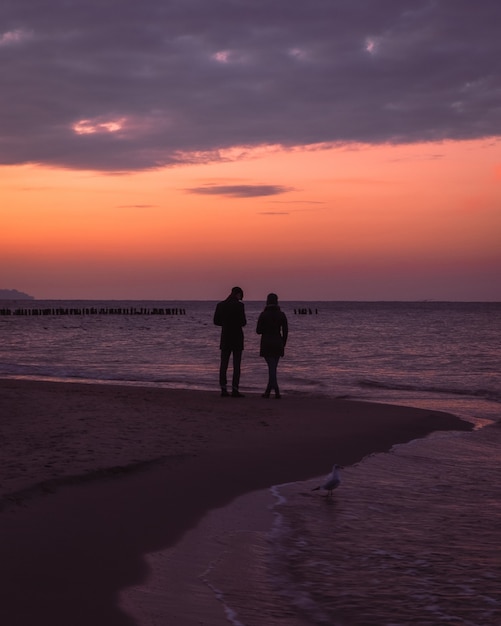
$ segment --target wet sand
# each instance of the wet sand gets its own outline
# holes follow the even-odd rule
[[[435,430],[468,429],[472,426],[444,413],[400,407],[298,395],[286,396],[280,401],[253,396],[240,399],[220,398],[216,392],[9,380],[0,380],[0,568],[1,576],[0,623],[12,626],[42,625],[61,626],[130,626],[139,624],[133,610],[126,611],[122,590],[141,586],[151,575],[151,564],[144,556],[179,546],[212,510],[227,505],[243,494],[287,482],[324,475],[334,461],[348,466],[372,453],[389,450],[392,445],[421,437]],[[180,592],[161,610],[184,616],[186,625],[225,623],[220,604],[209,594],[198,607]],[[179,588],[188,588],[192,582],[182,549],[169,565]],[[176,623],[163,615],[162,624]],[[266,512],[257,529],[266,524]],[[224,521],[233,528],[231,515]]]

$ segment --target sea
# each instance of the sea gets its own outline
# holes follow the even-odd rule
[[[308,394],[410,406],[450,412],[474,424],[473,432],[434,433],[427,438],[394,447],[389,453],[372,455],[342,470],[342,482],[331,498],[311,490],[316,481],[273,486],[269,493],[273,523],[266,533],[249,528],[245,544],[253,546],[245,589],[235,589],[235,577],[225,573],[225,562],[245,557],[241,540],[243,530],[224,533],[218,567],[206,567],[200,577],[224,608],[225,622],[237,626],[311,626],[431,626],[436,625],[499,626],[501,615],[501,303],[435,302],[281,302],[289,322],[289,340],[277,374],[283,395]],[[218,390],[219,330],[211,321],[216,301],[44,301],[0,302],[0,377],[7,378]],[[241,392],[261,394],[266,384],[266,367],[259,355],[259,337],[254,330],[263,302],[245,302],[247,318]]]
[[[501,303],[411,302],[284,302],[280,304],[289,321],[289,341],[279,367],[279,382],[283,394],[306,393],[409,405],[448,411],[466,418],[496,420],[501,414]],[[212,320],[216,301],[0,301],[0,376],[29,379],[107,383],[200,389],[218,389],[219,329]],[[242,365],[241,391],[252,393],[263,391],[266,385],[266,366],[259,356],[259,337],[255,332],[257,318],[263,307],[262,302],[246,302],[245,348]]]

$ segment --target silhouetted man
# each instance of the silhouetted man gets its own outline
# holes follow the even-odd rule
[[[239,287],[233,287],[230,295],[225,300],[218,303],[214,315],[214,324],[221,327],[221,338],[220,343],[221,357],[219,379],[221,390],[221,395],[225,397],[230,395],[227,390],[227,372],[231,353],[233,356],[232,397],[244,397],[239,391],[240,373],[242,353],[244,346],[244,337],[242,328],[246,325],[246,320],[244,304],[240,301],[243,299],[243,290]]]

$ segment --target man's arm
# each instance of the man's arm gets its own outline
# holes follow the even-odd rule
[[[216,307],[213,319],[214,324],[218,326],[222,326],[223,324],[223,320],[221,303],[218,303]]]

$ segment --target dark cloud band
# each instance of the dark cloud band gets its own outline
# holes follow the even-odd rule
[[[2,164],[39,163],[54,166],[109,171],[126,171],[229,158],[224,152],[233,148],[267,145],[306,146],[311,144],[410,142],[499,136],[501,125],[499,59],[501,55],[501,3],[497,0],[439,0],[256,0],[246,3],[227,0],[79,0],[69,3],[62,0],[19,0],[3,3],[0,9],[0,131]]]

